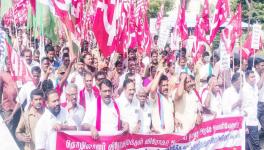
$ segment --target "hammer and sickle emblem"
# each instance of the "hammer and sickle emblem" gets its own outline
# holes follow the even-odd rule
[[[107,42],[107,46],[111,46],[113,42],[114,38],[117,34],[117,20],[118,20],[120,16],[119,16],[121,13],[121,6],[122,6],[120,2],[117,0],[118,1],[112,0],[111,0],[111,4],[115,5],[112,21],[111,24],[109,21],[107,15],[108,9],[108,5],[103,2],[99,1],[98,2],[98,8],[101,8],[103,12],[103,21],[105,29],[109,36],[108,37]]]

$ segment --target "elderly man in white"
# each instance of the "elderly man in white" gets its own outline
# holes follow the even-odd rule
[[[66,88],[66,99],[67,103],[65,109],[66,107],[67,113],[67,123],[68,121],[69,125],[76,126],[78,130],[79,129],[82,121],[84,117],[85,113],[85,112],[84,108],[80,105],[79,105],[77,101],[78,93],[78,88],[76,84],[68,84]]]

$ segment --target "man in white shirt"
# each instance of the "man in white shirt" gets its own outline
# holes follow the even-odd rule
[[[85,114],[84,108],[80,105],[78,104],[77,99],[78,95],[77,88],[78,90],[77,85],[73,84],[68,84],[66,88],[66,99],[67,103],[66,108],[68,113],[67,118],[69,124],[77,127],[77,129],[79,129],[82,121]]]
[[[79,104],[84,107],[85,110],[90,111],[91,108],[89,107],[94,107],[97,106],[93,104],[96,104],[96,98],[95,93],[93,89],[93,80],[94,78],[92,73],[90,72],[86,72],[84,76],[84,79],[83,79],[85,87],[79,92]]]
[[[123,85],[123,83],[125,79],[127,73],[133,73],[131,74],[135,75],[135,81],[136,87],[136,91],[142,87],[143,82],[141,76],[137,73],[136,72],[136,64],[135,60],[129,60],[128,63],[128,72],[123,74],[124,75],[120,76],[119,85],[118,89],[121,89]]]
[[[174,100],[175,118],[175,132],[179,134],[185,135],[186,134],[198,124],[202,123],[201,108],[201,102],[199,102],[199,98],[197,94],[194,90],[195,86],[195,80],[191,78],[192,77],[185,73],[181,73],[180,78],[180,83],[178,88],[176,89],[175,94]]]
[[[121,120],[119,108],[118,106],[112,98],[113,90],[112,82],[107,79],[103,79],[100,84],[99,86],[100,90],[100,95],[97,99],[97,107],[93,107],[93,110],[89,111],[86,111],[86,113],[82,123],[82,130],[90,130],[91,134],[94,139],[98,139],[99,135],[98,132],[105,134],[115,134],[119,131],[123,132],[127,132],[129,129],[128,123],[125,122]]]
[[[222,99],[223,105],[223,115],[241,115],[242,113],[241,109],[242,103],[242,101],[240,95],[240,90],[243,78],[242,74],[240,73],[236,73],[232,76],[231,83],[232,81],[232,85],[224,91]]]
[[[68,83],[75,83],[78,87],[78,91],[82,90],[84,87],[83,77],[84,75],[84,65],[83,61],[79,61],[78,63],[77,61],[77,71],[73,72],[69,75],[68,80],[67,78]]]
[[[210,56],[208,52],[206,50],[203,54],[201,61],[202,61],[202,64],[199,69],[198,72],[201,84],[200,86],[203,87],[206,83],[208,76],[211,76],[213,73],[213,69],[211,64],[210,63]]]
[[[35,146],[36,150],[54,150],[56,145],[56,131],[67,130],[76,130],[76,126],[72,126],[68,125],[67,118],[67,111],[63,108],[60,107],[60,103],[59,96],[56,91],[57,90],[50,90],[46,95],[47,97],[46,108],[44,113],[39,120],[36,126],[35,131]]]
[[[16,99],[16,103],[17,102],[15,107],[11,115],[5,119],[5,123],[6,121],[7,123],[12,120],[14,116],[20,107],[22,107],[23,110],[28,110],[29,107],[31,102],[30,94],[34,89],[39,88],[40,88],[41,83],[40,80],[41,71],[40,67],[36,66],[35,66],[31,69],[32,77],[32,81],[30,81],[23,85],[18,94],[18,95]]]
[[[126,79],[124,82],[123,88],[124,90],[120,97],[116,99],[116,101],[120,109],[121,119],[129,124],[129,129],[130,133],[138,133],[140,129],[139,114],[139,105],[138,101],[134,98],[135,90],[135,82],[129,79]]]
[[[212,76],[209,81],[207,90],[203,93],[202,97],[202,101],[205,107],[211,111],[213,116],[212,117],[214,117],[222,115],[222,98],[221,91],[217,78],[218,77]],[[206,116],[210,118],[207,119],[211,118],[210,116]]]
[[[167,76],[163,75],[165,74],[165,70],[164,68],[160,68],[157,72],[155,77],[150,86],[150,96],[153,109],[152,112],[152,120],[153,130],[154,130],[159,133],[173,133],[174,129],[174,120],[173,116],[174,110],[173,105],[173,101],[171,97],[169,97],[168,84],[168,80]]]
[[[23,54],[24,52],[24,58],[28,68],[29,70],[33,69],[31,68],[35,66],[40,66],[39,63],[33,60],[32,59],[32,51],[28,49],[24,50]]]
[[[140,119],[139,117],[140,125],[140,129],[139,133],[150,133],[151,131],[151,108],[147,102],[148,101],[146,91],[145,92],[144,88],[142,88],[137,92],[136,97],[140,104],[139,113]]]
[[[244,116],[246,127],[246,149],[249,149],[249,145],[251,145],[254,150],[260,150],[260,144],[258,130],[258,120],[257,115],[258,93],[258,89],[256,85],[256,78],[254,72],[255,71],[248,70],[245,74],[246,81],[243,87],[241,92],[242,104],[242,109],[244,112]]]

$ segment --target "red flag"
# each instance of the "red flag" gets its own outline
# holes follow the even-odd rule
[[[247,59],[252,55],[254,54],[254,50],[255,49],[251,48],[252,34],[251,32],[250,32],[247,37],[241,50],[242,51],[242,55],[243,59]],[[260,49],[262,46],[262,42],[260,37]]]
[[[93,31],[94,33],[99,46],[100,50],[104,57],[106,57],[110,56],[113,51],[114,51],[116,47],[118,34],[118,29],[117,24],[119,17],[120,19],[121,4],[118,0],[113,2],[113,0],[99,0],[97,6],[96,14],[93,27]]]
[[[32,79],[32,75],[25,62],[20,56],[11,46],[6,40],[6,42],[8,58],[11,63],[11,67],[10,69],[12,78],[13,76],[14,81],[21,81],[22,83],[26,83],[27,81],[31,81]]]
[[[156,24],[156,30],[158,31],[160,27],[162,18],[163,18],[164,12],[164,3],[163,3],[160,8],[160,11],[158,12]]]
[[[150,56],[151,48],[151,42],[152,44],[151,38],[151,34],[149,28],[148,20],[147,15],[145,15],[144,30],[144,39],[143,50],[144,50],[146,55]]]
[[[181,3],[181,8],[179,10],[178,16],[175,26],[174,31],[174,35],[178,35],[180,36],[182,41],[186,40],[187,38],[188,40],[188,30],[185,20],[185,0],[183,0],[182,5]]]
[[[210,27],[209,22],[209,7],[208,0],[205,0],[203,9],[202,14],[201,21],[201,25],[202,29],[206,32],[209,32]]]
[[[69,30],[70,31],[73,33],[75,32],[75,29],[74,24],[69,13],[69,9],[67,5],[65,0],[51,0],[51,2],[54,7],[56,15],[58,15],[59,19],[64,23]]]
[[[142,45],[142,44],[144,37],[144,23],[145,19],[141,10],[139,13],[139,18],[136,20],[138,20],[137,25],[136,33],[137,35],[138,47],[141,47]]]
[[[241,4],[239,4],[237,10],[235,14],[232,18],[227,26],[223,31],[221,34],[221,38],[223,41],[225,45],[226,49],[229,54],[232,54],[236,39],[240,37],[242,35],[242,31],[241,12]]]
[[[249,33],[245,41],[242,50],[241,48],[242,52],[242,55],[243,59],[247,59],[254,53],[254,49],[251,48],[252,33]]]
[[[73,16],[74,20],[74,24],[80,24],[83,17],[83,10],[84,0],[72,0],[71,5],[72,3],[71,8],[71,15]]]
[[[36,0],[30,0],[30,4],[32,9],[33,15],[36,15]]]
[[[125,53],[123,52],[129,47],[127,47],[129,39],[129,18],[127,17],[131,17],[128,15],[131,8],[129,7],[131,7],[130,3],[123,2],[122,5],[121,14],[121,18],[120,16],[118,23],[119,21],[118,30],[118,38],[119,40],[117,42],[117,49],[116,51],[121,54]]]
[[[27,21],[28,8],[27,7],[28,5],[28,1],[26,0],[16,0],[18,1],[14,1],[14,6],[10,9],[9,10],[4,16],[3,19],[5,25],[10,26],[14,21],[17,24],[21,25],[26,23]]]
[[[214,16],[212,21],[213,21],[211,26],[210,37],[209,43],[210,45],[213,41],[220,27],[226,20],[229,15],[229,4],[228,0],[218,0],[217,3]]]
[[[135,2],[131,1],[130,6],[130,19],[128,23],[129,24],[128,29],[129,33],[128,34],[129,39],[127,43],[127,48],[134,48],[138,46],[137,41],[136,31],[137,25],[136,27],[137,22],[136,24],[136,19],[134,11],[134,3]]]

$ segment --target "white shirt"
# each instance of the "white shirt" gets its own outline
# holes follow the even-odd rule
[[[201,66],[200,70],[199,68],[200,79],[205,79],[203,78],[207,79],[207,77],[208,77],[210,73],[209,70],[210,64],[208,63],[206,64]],[[204,83],[201,83],[201,86],[203,86],[207,83],[202,82]],[[212,69],[212,74],[213,72],[213,67]]]
[[[258,89],[255,85],[255,87],[253,87],[246,82],[245,83],[242,89],[241,93],[241,97],[243,101],[242,102],[242,109],[245,113],[246,114],[244,118],[245,118],[245,122],[247,126],[258,126],[257,110],[258,98]]]
[[[236,89],[235,90],[234,86],[232,86],[228,88],[224,91],[222,99],[223,107],[223,115],[241,115],[241,109],[237,107],[233,110],[232,111],[232,106],[239,101],[240,97],[240,93],[238,93]]]
[[[36,89],[36,85],[31,81],[30,81],[26,83],[25,83],[20,90],[18,95],[16,99],[16,101],[20,103],[21,106],[24,106],[24,110],[28,110],[29,105],[30,107],[31,100],[30,95],[33,90]]]
[[[65,109],[63,108],[61,108],[60,113],[56,116],[54,116],[48,109],[44,109],[46,110],[37,123],[35,130],[35,148],[37,149],[54,150],[56,146],[56,132],[53,128],[54,125],[57,124],[67,124],[67,113]]]
[[[95,105],[97,100],[94,94],[93,89],[91,93],[87,93],[89,92],[86,90],[84,91],[85,99],[85,103],[86,107],[85,105],[87,111],[88,111],[93,108],[90,107],[96,107],[96,105]],[[79,94],[78,96],[80,96]],[[80,98],[79,99],[80,101]]]
[[[83,80],[84,77],[77,72],[76,71],[72,73],[71,73],[68,78],[68,80],[67,78],[68,83],[72,83],[73,82],[71,82],[74,77],[75,79],[75,81],[73,83],[75,83],[77,85],[78,89],[78,91],[82,90],[84,87],[84,78]]]
[[[143,85],[143,83],[142,79],[140,75],[136,73],[135,75],[135,79],[136,91],[141,89]],[[118,88],[124,87],[123,86],[123,85],[126,75],[128,72],[123,74],[122,74],[119,79],[120,79],[119,82],[119,87]]]
[[[175,101],[175,119],[176,119],[182,124],[182,128],[176,128],[175,131],[177,133],[185,135],[186,134],[192,129],[195,127],[196,120],[197,116],[197,112],[201,109],[201,105],[198,98],[193,90],[189,93],[185,92],[181,100]]]
[[[217,95],[211,94],[210,104],[209,109],[214,112],[216,112],[217,117],[218,116],[222,115],[222,106],[223,108],[222,102],[222,98],[220,94],[220,93],[215,94]],[[202,101],[204,105],[206,100],[206,99],[209,93],[207,89],[206,92],[205,90],[202,97]]]
[[[29,66],[26,62],[26,64],[28,68],[30,72],[31,70],[34,66],[39,66],[41,65],[37,62],[33,60],[32,61],[30,65]]]
[[[139,103],[137,99],[133,98],[132,102],[130,103],[123,92],[120,96],[120,97],[116,99],[116,103],[117,103],[120,110],[121,119],[129,124],[129,131],[133,132],[139,120]]]
[[[67,120],[69,125],[73,126],[77,126],[77,128],[79,128],[81,124],[85,114],[84,108],[80,105],[77,104],[77,106],[69,111],[67,111]]]
[[[156,96],[156,100],[155,101],[151,100],[155,103],[152,103],[152,124],[155,130],[156,130],[161,133],[173,133],[174,129],[174,122],[173,113],[174,113],[172,97],[171,99],[170,97],[167,99],[163,96],[160,94],[160,98],[163,104],[162,103],[163,108],[164,114],[163,113],[164,119],[165,128],[164,130],[161,126],[161,118],[159,113],[158,96]]]
[[[151,128],[151,107],[147,104],[145,103],[144,107],[142,108],[141,106],[139,109],[139,114],[140,118],[139,119],[141,123],[140,133],[150,133],[151,131],[150,126]]]
[[[116,134],[118,131],[118,115],[116,110],[112,101],[111,102],[111,103],[107,105],[102,101],[101,104],[101,130],[100,132],[104,134]],[[86,123],[95,127],[96,127],[97,108],[98,107],[93,107],[91,111],[86,111],[82,124],[86,124]]]

